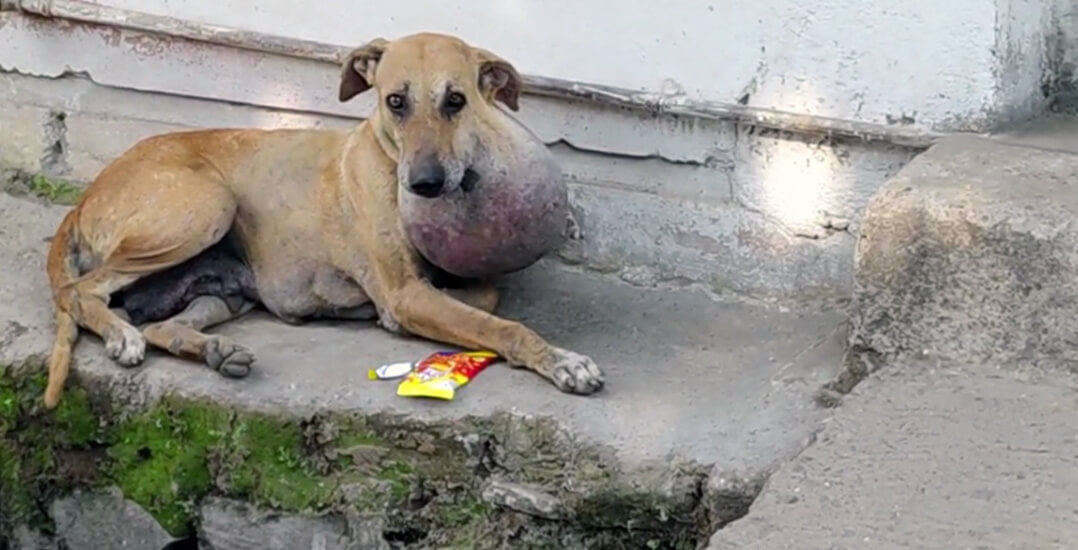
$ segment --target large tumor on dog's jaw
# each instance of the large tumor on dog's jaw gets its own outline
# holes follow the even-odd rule
[[[497,140],[481,143],[471,163],[471,172],[459,188],[435,198],[424,198],[402,189],[399,193],[400,214],[406,233],[412,244],[428,262],[450,274],[463,278],[486,279],[526,268],[562,243],[569,220],[568,193],[561,168],[545,144],[506,113],[499,113],[506,121],[493,137]]]

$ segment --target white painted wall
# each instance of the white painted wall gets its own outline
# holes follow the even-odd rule
[[[423,30],[450,32],[505,56],[527,73],[731,102],[748,95],[748,104],[814,114],[879,122],[913,119],[922,126],[980,129],[1011,110],[1028,111],[1039,93],[1044,44],[1054,0],[904,0],[898,3],[875,0],[666,0],[581,1],[577,0],[476,0],[464,1],[400,0],[361,3],[350,0],[98,0],[103,4],[199,21],[345,45],[359,44],[375,36],[391,37]]]

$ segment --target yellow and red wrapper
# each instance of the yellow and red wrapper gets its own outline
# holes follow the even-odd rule
[[[397,395],[405,397],[428,397],[446,400],[453,400],[457,389],[467,384],[485,368],[499,359],[498,354],[488,351],[437,352],[414,364],[414,368],[410,369],[398,386]],[[400,371],[404,364],[392,369],[384,369]]]

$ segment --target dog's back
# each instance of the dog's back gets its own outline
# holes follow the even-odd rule
[[[215,128],[211,129],[179,131],[151,136],[136,143],[101,172],[87,190],[88,195],[94,193],[94,188],[106,185],[123,185],[122,181],[107,176],[110,168],[127,164],[148,162],[157,167],[183,167],[198,171],[213,170],[226,180],[255,179],[242,177],[250,172],[257,172],[259,166],[264,166],[268,157],[274,167],[307,165],[334,154],[345,136],[344,132],[331,130]]]

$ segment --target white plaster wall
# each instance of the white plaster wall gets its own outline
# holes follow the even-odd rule
[[[748,104],[815,114],[880,122],[914,121],[921,126],[981,129],[993,118],[1014,109],[1027,110],[1039,91],[1041,63],[1037,49],[1042,48],[1052,0],[905,0],[896,3],[873,0],[762,0],[754,2],[711,0],[621,0],[617,2],[565,0],[478,0],[451,2],[408,0],[357,3],[350,0],[98,0],[102,4],[343,45],[359,44],[375,36],[391,37],[423,30],[450,32],[508,57],[524,72],[697,98],[730,101],[747,98]]]

